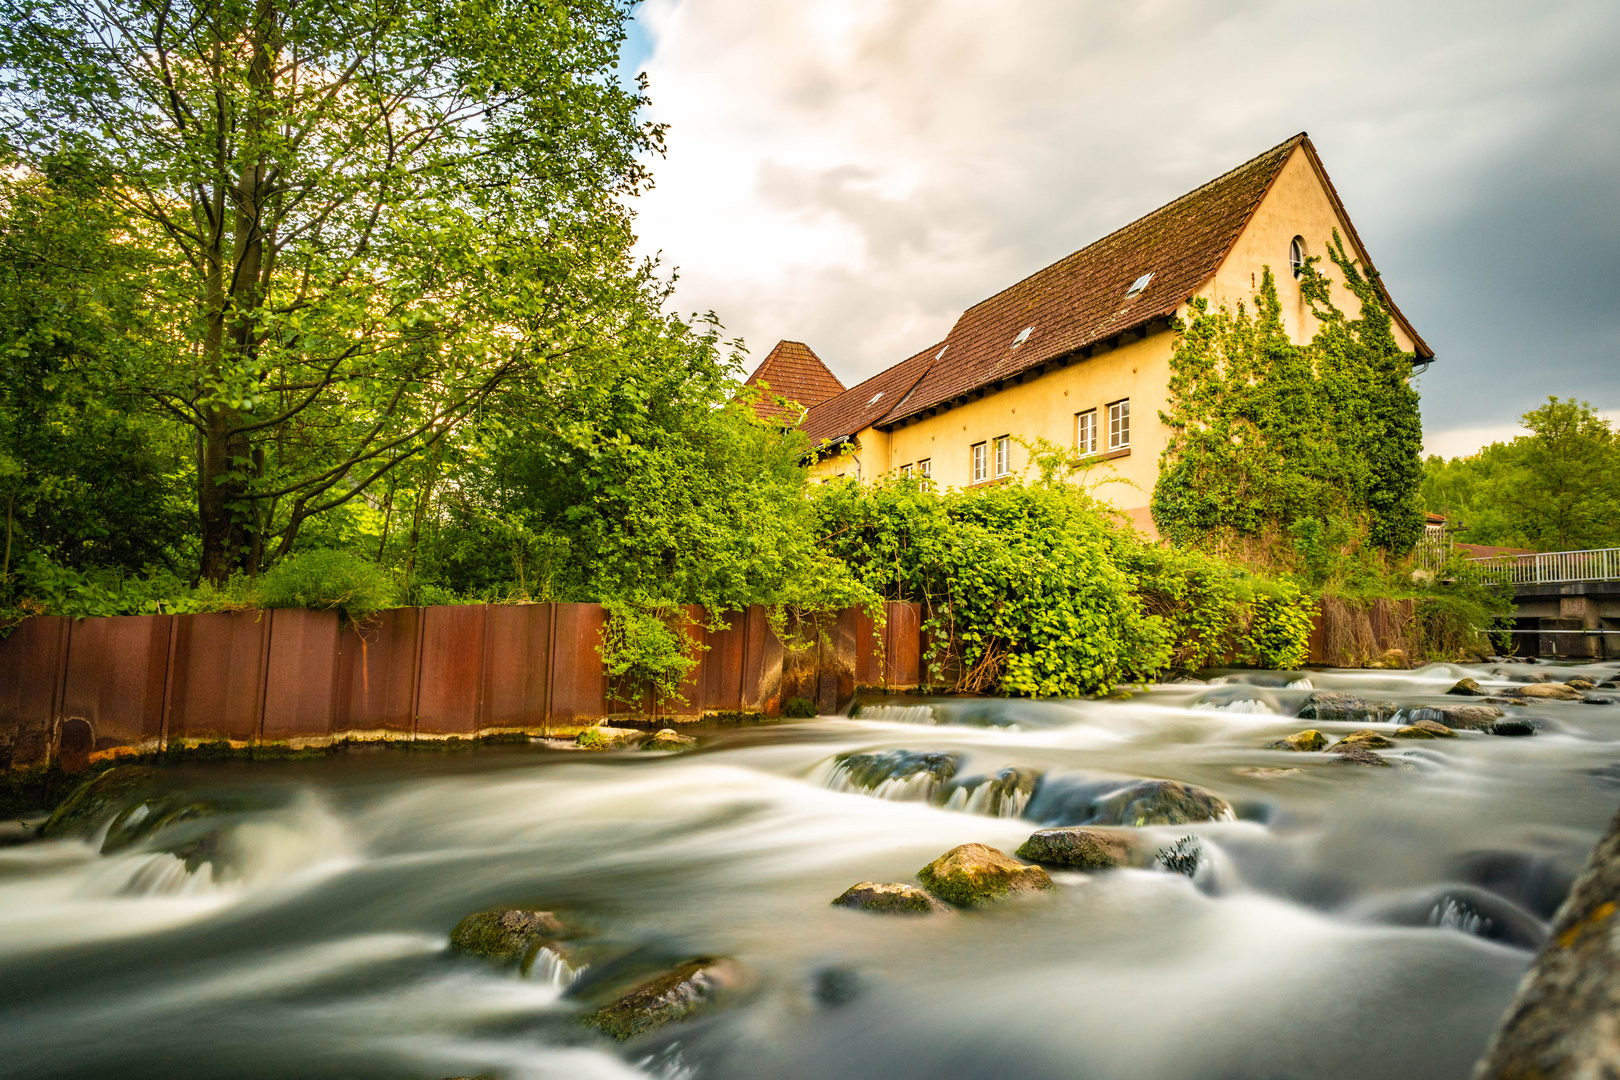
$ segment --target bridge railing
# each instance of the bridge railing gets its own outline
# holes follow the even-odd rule
[[[1467,560],[1483,569],[1485,580],[1498,584],[1513,585],[1548,584],[1620,579],[1620,547],[1572,551],[1484,557]]]

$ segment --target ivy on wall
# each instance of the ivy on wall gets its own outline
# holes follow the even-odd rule
[[[1160,418],[1172,429],[1152,501],[1152,512],[1161,533],[1177,543],[1212,550],[1258,549],[1291,565],[1322,561],[1324,550],[1369,546],[1392,554],[1409,550],[1422,535],[1420,429],[1417,391],[1409,384],[1413,356],[1399,348],[1376,280],[1360,271],[1335,230],[1328,254],[1362,309],[1351,319],[1330,300],[1330,281],[1309,258],[1301,276],[1302,294],[1321,325],[1309,344],[1295,345],[1284,330],[1274,276],[1267,267],[1252,313],[1246,305],[1212,310],[1206,299],[1194,298],[1172,355],[1168,404]]]

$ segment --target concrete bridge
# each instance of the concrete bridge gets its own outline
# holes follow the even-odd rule
[[[1585,659],[1620,658],[1620,547],[1576,551],[1500,556],[1468,560],[1482,568],[1487,579],[1504,589],[1511,588],[1516,606],[1513,635],[1518,654]]]

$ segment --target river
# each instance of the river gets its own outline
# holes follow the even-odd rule
[[[214,809],[212,845],[176,853],[162,830],[129,848],[101,855],[101,838],[36,841],[0,849],[0,1075],[10,1078],[390,1078],[732,1078],[1306,1080],[1465,1078],[1529,962],[1554,908],[1620,800],[1620,706],[1551,702],[1506,710],[1536,724],[1533,738],[1465,732],[1455,739],[1397,742],[1387,769],[1333,763],[1331,755],[1266,750],[1266,743],[1310,726],[1334,736],[1395,723],[1303,722],[1293,716],[1314,690],[1342,690],[1414,709],[1467,702],[1443,692],[1464,674],[1498,688],[1537,674],[1611,680],[1613,665],[1437,665],[1407,672],[1238,673],[1096,701],[916,699],[866,703],[864,716],[705,731],[696,753],[589,753],[544,746],[490,747],[467,753],[352,752],[309,761],[176,765],[169,782]],[[1075,805],[1134,778],[1178,779],[1224,796],[1235,819],[1143,829],[1154,845],[1196,836],[1203,860],[1194,877],[1157,868],[1053,873],[1056,888],[981,909],[918,918],[842,911],[828,901],[859,880],[911,882],[921,866],[958,844],[980,842],[1011,852],[1042,822],[1072,823]],[[698,954],[734,957],[752,974],[746,988],[711,1013],[620,1047],[590,1035],[577,1020],[594,984]],[[466,913],[493,906],[544,908],[589,931],[590,968],[516,974],[450,953],[446,935]],[[1016,766],[1041,773],[1032,799],[928,798],[928,779],[859,788],[835,756],[894,750],[955,754],[957,780]]]

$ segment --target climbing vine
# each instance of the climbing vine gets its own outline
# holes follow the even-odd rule
[[[1301,276],[1302,294],[1320,325],[1309,344],[1296,345],[1284,330],[1275,280],[1268,267],[1252,306],[1212,309],[1207,299],[1194,298],[1172,355],[1168,405],[1160,417],[1172,430],[1151,507],[1160,531],[1176,543],[1215,551],[1260,547],[1286,564],[1311,571],[1301,564],[1364,546],[1392,553],[1405,552],[1421,537],[1421,428],[1416,390],[1410,385],[1411,355],[1399,349],[1377,281],[1357,267],[1336,231],[1327,252],[1361,309],[1352,319],[1332,303],[1329,280],[1309,258]]]

